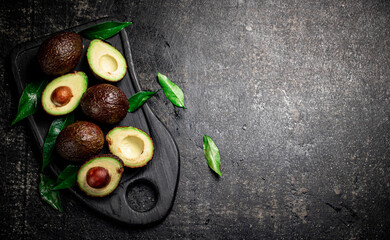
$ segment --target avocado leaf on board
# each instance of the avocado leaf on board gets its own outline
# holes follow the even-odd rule
[[[16,117],[13,121],[11,125],[13,125],[23,119],[37,112],[42,93],[46,86],[49,82],[46,78],[44,81],[40,80],[32,82],[26,86],[23,92],[18,105],[18,112]]]
[[[45,168],[51,161],[52,152],[53,152],[56,140],[59,134],[62,130],[64,128],[74,122],[74,115],[75,114],[71,113],[63,117],[53,120],[43,146],[43,159],[41,171],[43,172]]]
[[[121,31],[124,28],[133,23],[131,22],[124,22],[106,21],[108,22],[101,23],[90,27],[86,29],[78,33],[89,40],[97,39],[105,40],[115,35]]]
[[[57,179],[55,187],[52,188],[52,190],[56,190],[69,188],[74,186],[76,184],[77,180],[77,174],[79,170],[80,167],[78,166],[72,165],[68,165],[60,174]]]
[[[42,199],[50,205],[55,209],[61,212],[63,212],[63,210],[61,204],[59,192],[56,190],[52,190],[52,189],[56,182],[53,179],[46,175],[42,174],[40,174],[40,178],[39,191]]]
[[[159,91],[162,89],[158,89],[160,90],[154,92],[152,91],[142,91],[135,94],[128,99],[129,103],[129,108],[128,112],[133,112],[135,111],[144,104],[147,100],[153,96]]]

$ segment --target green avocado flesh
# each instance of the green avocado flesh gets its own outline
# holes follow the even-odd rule
[[[118,186],[122,176],[124,170],[122,161],[117,157],[113,155],[109,154],[101,154],[103,155],[98,155],[94,157],[81,166],[77,176],[77,182],[81,190],[90,196],[97,197],[102,197],[108,195],[114,191]],[[90,170],[98,167],[103,168],[107,171],[109,176],[107,184],[103,187],[95,188],[97,187],[91,187],[88,182],[88,175]]]
[[[83,72],[78,72],[70,73],[56,78],[49,83],[43,91],[41,99],[43,108],[48,114],[57,116],[60,115],[65,115],[73,111],[79,105],[81,97],[86,90],[87,89],[88,81],[87,75]],[[71,91],[69,97],[68,102],[61,106],[57,104],[53,99],[54,94],[59,87],[66,87]],[[69,92],[66,93],[69,94]]]
[[[73,32],[63,32],[55,35],[49,38],[41,45],[39,49],[37,58],[41,69],[45,74],[52,75],[61,75],[66,73],[72,70],[76,66],[80,59],[82,54],[83,45],[82,38],[80,35]]]
[[[109,81],[114,82],[120,81],[125,75],[127,70],[127,65],[125,60],[122,54],[115,48],[109,44],[99,39],[96,39],[91,41],[87,51],[87,57],[90,68],[97,78]]]
[[[153,142],[149,135],[141,130],[130,126],[128,127],[117,127],[113,129],[106,135],[106,139],[111,153],[119,157],[123,162],[126,167],[134,168],[141,167],[145,165],[152,159],[154,151],[154,147]]]
[[[83,162],[88,159],[92,156],[100,152],[104,145],[104,136],[102,131],[99,126],[91,122],[83,121],[78,121],[74,123],[69,125],[62,130],[56,139],[55,148],[58,154],[63,158],[70,161],[75,162]]]

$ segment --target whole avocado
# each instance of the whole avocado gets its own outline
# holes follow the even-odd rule
[[[80,105],[84,114],[90,117],[96,121],[100,123],[107,124],[113,124],[118,122],[125,118],[128,111],[129,105],[128,100],[124,92],[119,88],[110,84],[98,84],[87,89],[87,90],[83,95],[81,99]]]
[[[69,125],[62,130],[56,139],[55,148],[58,154],[63,158],[70,161],[77,162],[82,162],[86,160],[92,156],[100,152],[103,147],[104,143],[104,136],[102,131],[99,126],[93,123],[86,121],[78,121],[74,123]]]
[[[37,56],[40,67],[43,72],[48,75],[61,75],[66,73],[72,70],[76,66],[80,59],[82,54],[83,45],[82,41],[82,37],[78,34],[73,32],[65,32],[54,35],[46,40],[44,42],[40,47]]]

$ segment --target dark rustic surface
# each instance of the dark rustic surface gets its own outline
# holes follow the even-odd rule
[[[181,238],[283,238],[346,239],[367,238],[381,239],[389,235],[390,179],[389,147],[390,143],[390,3],[386,1],[256,1],[237,0],[224,1],[0,1],[0,79],[2,103],[0,107],[0,135],[4,138],[0,143],[1,174],[0,232],[9,239],[33,238],[52,239],[60,236],[65,239],[122,238],[164,239]],[[33,139],[26,120],[10,128],[17,109],[18,96],[10,71],[8,56],[10,49],[20,43],[38,38],[63,29],[91,21],[106,16],[120,16],[135,23],[128,30],[142,87],[146,90],[158,90],[155,75],[159,71],[166,74],[184,90],[188,110],[174,108],[161,94],[150,101],[151,108],[169,129],[178,143],[182,161],[178,193],[172,212],[161,224],[146,228],[132,228],[107,220],[82,205],[66,191],[62,193],[64,213],[57,212],[41,201],[37,189],[41,155],[33,143]],[[201,149],[203,134],[211,135],[221,151],[223,177],[217,178],[208,168]],[[144,199],[136,197],[135,201],[148,204]]]

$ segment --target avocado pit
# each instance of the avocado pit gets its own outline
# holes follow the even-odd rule
[[[122,177],[123,173],[123,163],[117,156],[110,154],[100,154],[94,156],[82,165],[77,175],[77,182],[80,189],[88,195],[94,197],[103,197],[112,193],[118,186]]]
[[[60,86],[53,91],[51,95],[51,100],[53,104],[59,107],[61,107],[69,103],[72,97],[73,97],[71,89],[67,86]]]
[[[102,188],[108,185],[111,179],[111,177],[109,174],[108,170],[103,167],[97,166],[99,167],[94,167],[88,170],[86,178],[88,185],[93,188]]]
[[[56,78],[49,83],[44,90],[42,94],[41,101],[43,109],[49,114],[56,116],[65,115],[73,111],[77,108],[80,103],[81,98],[87,88],[88,83],[88,79],[86,73],[79,71],[74,72],[66,74]]]

